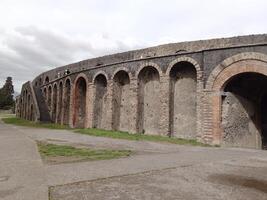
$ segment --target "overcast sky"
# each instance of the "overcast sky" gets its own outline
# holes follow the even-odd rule
[[[252,34],[267,33],[267,0],[261,0],[147,0],[0,0],[0,88],[7,76],[12,76],[16,91],[20,92],[21,84],[27,80],[31,80],[43,71],[59,66],[85,59],[118,52],[173,42]]]

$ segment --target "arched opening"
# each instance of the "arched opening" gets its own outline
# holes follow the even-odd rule
[[[52,122],[56,122],[57,108],[57,93],[58,89],[56,83],[53,88],[53,92],[52,95],[53,93],[52,106]]]
[[[49,78],[48,75],[45,79],[45,84],[49,83]]]
[[[106,77],[102,74],[99,74],[95,79],[94,83],[95,89],[95,95],[94,108],[93,127],[96,128],[105,128],[105,122],[107,110],[106,108],[107,102],[107,81]]]
[[[86,106],[86,95],[87,87],[86,80],[82,77],[80,77],[76,82],[75,86],[74,99],[74,110],[73,123],[74,127],[84,127],[85,125]]]
[[[64,98],[64,103],[63,108],[64,106],[63,122],[66,126],[67,125],[69,124],[69,120],[70,104],[70,100],[71,86],[70,81],[68,78],[65,83],[64,97],[63,100]]]
[[[156,68],[155,68],[151,66],[147,66],[141,70],[138,76],[138,109],[137,130],[141,133],[154,135],[159,132],[160,108],[161,104],[159,99],[160,93],[160,82],[159,73]]]
[[[51,104],[52,102],[52,87],[50,86],[49,85],[48,90],[47,105],[48,109],[50,113],[50,118],[52,116],[51,113],[51,112],[52,108],[51,110],[52,106]]]
[[[131,118],[128,116],[131,116],[131,105],[129,101],[128,102],[130,95],[130,79],[128,73],[124,71],[118,71],[114,77],[113,82],[113,104],[112,123],[112,127],[114,130],[127,131],[130,129],[129,124],[131,124]]]
[[[221,125],[223,132],[222,138],[224,146],[234,146],[238,147],[259,148],[266,148],[266,137],[267,133],[266,132],[267,118],[266,114],[267,88],[267,77],[261,74],[250,72],[246,72],[244,73],[238,74],[230,78],[225,84],[223,90],[221,110]]]
[[[62,109],[63,105],[62,107],[63,95],[63,84],[61,81],[59,85],[58,98],[58,112],[57,119],[57,123],[61,124],[62,116]]]
[[[170,114],[170,122],[169,127],[171,135],[175,137],[192,139],[196,137],[196,91],[197,83],[196,79],[197,75],[194,65],[188,62],[179,62],[172,67],[170,73],[170,93],[169,91],[170,97],[170,110],[169,108]]]
[[[47,100],[47,89],[45,87],[43,90],[43,96],[45,100],[46,102]]]

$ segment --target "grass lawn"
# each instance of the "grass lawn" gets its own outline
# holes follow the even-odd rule
[[[37,123],[22,119],[14,117],[10,117],[12,118],[6,118],[2,119],[5,123],[10,124],[14,124],[14,125],[31,127],[38,128],[62,129],[69,129],[74,131],[74,132],[86,135],[102,137],[106,137],[118,139],[135,140],[137,141],[140,140],[158,142],[165,142],[182,145],[203,146],[209,147],[210,145],[201,143],[196,141],[197,140],[190,139],[186,139],[172,138],[164,136],[151,135],[137,134],[131,134],[127,132],[113,131],[104,130],[96,129],[72,129],[67,126],[63,125],[60,125],[52,123]]]
[[[12,124],[14,125],[30,127],[37,128],[41,128],[58,129],[71,129],[68,126],[56,124],[54,123],[38,123],[23,119],[15,117],[11,117],[7,118],[4,118],[1,120],[8,124]]]
[[[158,142],[165,142],[182,145],[202,146],[212,146],[210,145],[201,143],[196,141],[197,140],[190,139],[186,139],[172,138],[164,136],[151,135],[137,134],[131,134],[127,132],[113,131],[104,130],[98,129],[79,129],[74,131],[76,132],[87,135],[103,137],[115,138],[116,139],[136,140],[136,141],[140,140]]]
[[[131,154],[131,150],[116,150],[100,149],[100,150],[85,148],[76,148],[71,146],[61,145],[50,144],[41,142],[38,142],[38,148],[40,153],[43,160],[49,163],[58,163],[75,162],[79,161],[100,160],[111,159],[129,156]]]
[[[5,118],[11,118],[15,117],[15,114],[1,113],[0,114],[0,119]]]

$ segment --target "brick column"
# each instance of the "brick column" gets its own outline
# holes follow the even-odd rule
[[[220,127],[221,107],[221,95],[217,92],[206,90],[204,91],[205,97],[203,100],[203,116],[204,120],[203,121],[203,130],[202,141],[206,143],[213,144],[220,144],[220,139],[221,131]]]

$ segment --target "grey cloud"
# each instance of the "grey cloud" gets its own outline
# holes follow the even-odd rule
[[[110,47],[102,48],[92,47],[91,43],[96,41],[92,41],[72,38],[68,36],[46,30],[40,29],[34,26],[29,26],[27,27],[17,27],[14,34],[5,35],[3,43],[5,50],[0,50],[0,69],[1,67],[0,81],[3,82],[6,76],[13,76],[16,90],[19,90],[20,86],[19,83],[33,79],[33,77],[46,70],[52,67],[56,67],[83,59],[126,50],[131,48],[121,41],[117,40],[113,40],[106,34],[104,40],[108,40],[115,44]]]

